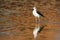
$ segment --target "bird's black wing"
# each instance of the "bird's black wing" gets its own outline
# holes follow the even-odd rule
[[[48,26],[46,25],[44,26],[41,26],[38,32],[41,32],[45,27],[46,26]]]
[[[37,32],[41,32],[44,28],[46,26],[42,26],[41,28],[40,26],[40,30]]]
[[[41,12],[37,11],[37,13],[43,17],[45,17]]]

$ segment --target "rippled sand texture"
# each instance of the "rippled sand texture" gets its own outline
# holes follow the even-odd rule
[[[35,18],[32,14],[32,9],[34,5],[35,5],[40,12],[45,16],[45,18],[43,17],[40,18],[41,24],[40,22],[40,26],[43,25],[43,26],[46,25],[44,29],[39,33],[37,39],[36,40],[56,40],[60,40],[60,0],[0,0],[0,40],[35,40],[34,38],[33,37],[33,33],[32,35],[33,30],[36,25]]]

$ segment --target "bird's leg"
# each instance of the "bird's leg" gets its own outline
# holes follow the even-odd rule
[[[37,22],[38,18],[35,17],[36,25],[37,27],[38,25],[38,20]]]
[[[38,26],[40,26],[40,20],[38,16]]]
[[[39,27],[40,23],[40,19],[35,17],[36,21],[36,26]]]

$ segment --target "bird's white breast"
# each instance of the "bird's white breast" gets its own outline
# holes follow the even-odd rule
[[[40,16],[35,9],[34,11],[33,9],[33,15],[36,17],[40,17]]]

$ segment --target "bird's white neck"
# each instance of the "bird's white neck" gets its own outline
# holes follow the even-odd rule
[[[33,10],[36,12],[36,9]]]

